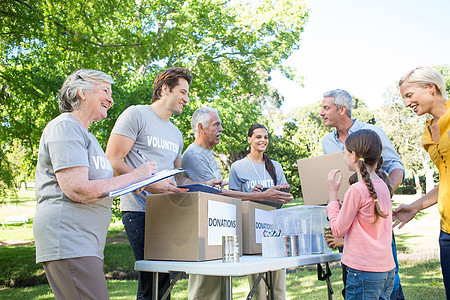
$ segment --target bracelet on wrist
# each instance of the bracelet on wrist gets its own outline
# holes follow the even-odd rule
[[[336,202],[340,203],[340,200],[339,199],[333,200],[328,199],[327,204],[331,203],[333,201],[338,201]]]

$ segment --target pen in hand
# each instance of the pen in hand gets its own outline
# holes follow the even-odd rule
[[[136,150],[137,154],[143,159],[144,159],[145,162],[149,162],[149,160],[138,150]]]

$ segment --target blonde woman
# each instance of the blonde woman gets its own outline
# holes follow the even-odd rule
[[[408,205],[403,205],[397,208],[394,212],[394,226],[400,224],[399,228],[403,227],[410,220],[420,211],[437,203],[441,217],[439,242],[440,248],[440,259],[447,299],[450,299],[450,179],[450,170],[449,166],[450,158],[450,113],[446,90],[445,82],[441,73],[435,69],[430,67],[418,67],[404,75],[399,82],[400,91],[405,102],[405,106],[411,108],[419,116],[426,114],[431,114],[433,118],[426,122],[425,130],[423,134],[422,144],[439,170],[439,185],[416,201]]]

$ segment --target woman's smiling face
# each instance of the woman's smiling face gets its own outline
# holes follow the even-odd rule
[[[95,84],[92,90],[88,91],[83,91],[82,101],[82,110],[84,108],[84,112],[91,115],[91,122],[98,121],[103,119],[107,117],[107,113],[108,109],[112,106],[114,102],[112,96],[111,84],[104,82],[100,82],[102,83]]]
[[[258,128],[253,131],[252,137],[248,137],[248,141],[250,144],[252,149],[253,149],[259,152],[263,152],[266,150],[268,143],[269,143],[267,130],[263,128]]]
[[[414,112],[419,116],[427,113],[431,113],[432,110],[435,105],[435,98],[431,92],[435,87],[431,84],[425,87],[422,86],[416,83],[404,82],[400,87],[400,92],[404,100],[405,106],[413,109]]]

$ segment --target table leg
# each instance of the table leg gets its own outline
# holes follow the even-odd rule
[[[268,300],[273,300],[274,298],[273,280],[272,272],[266,272],[267,287],[268,291]]]
[[[161,299],[161,300],[165,300],[170,296],[171,290],[172,290],[174,286],[181,277],[183,273],[181,272],[177,272],[175,276],[171,281],[169,287],[164,294]]]
[[[329,264],[330,263],[326,262],[326,269],[330,274],[326,279],[327,285],[328,295],[328,299],[331,300],[332,300],[334,292],[332,288],[331,281],[331,272],[330,269]]]
[[[330,263],[326,262],[326,273],[323,269],[320,263],[318,264],[317,265],[318,275],[318,279],[322,281],[326,281],[327,284],[328,300],[332,300],[332,296],[334,292],[331,285],[331,278],[330,280],[331,274],[332,276],[330,269],[329,264]]]
[[[153,280],[152,297],[154,299],[158,299],[158,281],[159,273],[157,272],[153,272]]]
[[[252,299],[261,280],[263,280],[263,282],[262,284],[266,285],[263,278],[264,277],[264,273],[259,273],[259,274],[256,280],[253,285],[253,286],[248,295],[246,299],[246,300],[250,300]],[[251,276],[253,275],[249,275],[247,276]]]
[[[230,276],[225,276],[226,278],[226,300],[232,300],[232,277]]]

